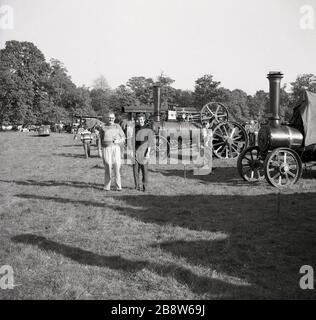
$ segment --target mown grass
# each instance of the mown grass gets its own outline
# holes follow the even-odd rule
[[[3,132],[0,136],[0,265],[10,265],[14,268],[15,283],[20,285],[11,290],[0,290],[0,299],[253,299],[312,299],[316,297],[315,291],[304,291],[299,288],[299,268],[306,263],[316,267],[316,221],[315,208],[316,176],[315,171],[309,173],[292,188],[281,193],[264,182],[255,186],[242,181],[239,177],[233,161],[215,161],[213,175],[195,176],[189,169],[184,176],[183,166],[150,166],[150,190],[146,194],[133,190],[132,166],[124,165],[122,169],[123,192],[103,192],[103,165],[94,148],[90,159],[84,159],[82,146],[67,134],[53,134],[49,137],[36,137],[31,134]]]

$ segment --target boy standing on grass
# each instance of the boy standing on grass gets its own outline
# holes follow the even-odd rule
[[[134,180],[135,184],[135,189],[145,191],[147,190],[148,180],[148,162],[150,157],[150,153],[153,141],[153,135],[152,131],[149,127],[145,125],[145,114],[138,114],[137,116],[135,130],[135,157],[133,167]],[[141,188],[139,180],[140,170],[142,173],[142,188]]]
[[[83,144],[84,152],[86,159],[89,157],[90,157],[90,148],[92,140],[92,133],[87,129],[86,125],[83,125],[83,127],[79,128],[77,132],[74,137],[74,139],[77,139],[77,136],[80,135],[80,139]]]

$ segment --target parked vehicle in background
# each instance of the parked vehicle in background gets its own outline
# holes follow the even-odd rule
[[[38,131],[39,127],[39,126],[31,124],[32,125],[27,125],[26,128],[30,131]]]
[[[49,136],[51,132],[50,127],[49,125],[41,125],[38,130],[38,135],[41,136]]]
[[[13,126],[11,125],[1,125],[1,130],[4,131],[9,131],[13,129]]]

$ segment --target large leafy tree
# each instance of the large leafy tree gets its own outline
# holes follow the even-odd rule
[[[172,87],[172,84],[176,81],[166,75],[162,72],[157,78],[157,82],[161,87],[161,94],[162,104],[175,104],[176,89]]]
[[[111,88],[108,83],[104,75],[102,75],[93,81],[93,89],[97,90],[101,90],[106,92],[110,92],[111,90]]]
[[[120,113],[122,111],[122,107],[128,106],[135,105],[135,104],[137,100],[135,96],[131,90],[127,87],[125,85],[121,85],[113,92],[112,96],[112,100],[113,106],[112,106],[116,111]]]
[[[137,100],[134,93],[128,87],[124,85],[120,85],[119,87],[114,90],[104,90],[100,88],[96,89],[92,89],[90,92],[91,102],[93,109],[98,115],[104,115],[108,110],[112,110],[119,116],[122,111],[122,108],[128,106],[137,104]]]
[[[285,121],[289,121],[292,115],[292,111],[291,96],[286,90],[286,85],[284,85],[280,90],[280,112],[281,120]]]
[[[68,72],[63,63],[56,59],[51,59],[50,62],[51,69],[49,78],[46,86],[50,101],[52,101],[54,106],[54,110],[52,111],[55,115],[55,121],[59,119],[63,114],[67,113],[69,114],[73,112],[74,104],[77,103],[73,100],[76,98],[76,87],[69,75],[68,77]],[[63,112],[60,111],[63,110]]]
[[[0,121],[8,120],[12,123],[22,123],[36,121],[37,114],[41,112],[41,108],[48,103],[47,97],[45,95],[45,84],[49,76],[49,64],[45,61],[45,57],[35,45],[29,42],[7,41],[4,49],[0,50],[0,106],[1,110],[0,115]]]
[[[195,81],[195,89],[194,94],[195,100],[195,104],[197,108],[201,108],[207,103],[213,101],[217,101],[218,95],[218,87],[221,83],[218,81],[213,80],[213,76],[211,74],[207,74],[199,78]]]
[[[194,107],[194,99],[193,92],[188,90],[175,89],[173,100],[174,104],[181,108],[190,108]]]
[[[233,119],[237,121],[244,121],[248,119],[249,117],[249,113],[248,98],[247,93],[242,90],[238,89],[234,89],[236,90],[231,91],[229,99],[229,108],[230,114]]]
[[[109,102],[110,93],[107,92],[99,88],[100,89],[92,89],[90,92],[91,104],[93,109],[97,114],[101,115],[103,114],[110,109],[110,100]]]
[[[268,113],[269,103],[269,94],[263,90],[259,90],[252,96],[248,96],[249,118],[259,120],[260,122],[264,121],[267,111]]]
[[[230,101],[231,97],[231,91],[228,89],[223,87],[219,87],[217,90],[216,95],[216,102],[218,102],[222,103],[226,105]]]
[[[152,87],[154,83],[153,79],[152,78],[148,78],[141,76],[137,76],[139,77],[133,77],[128,80],[126,84],[126,85],[131,91],[136,99],[142,104],[147,104],[151,103],[153,98]]]
[[[249,118],[259,120],[260,122],[264,122],[267,120],[270,113],[270,108],[269,93],[262,90],[258,90],[253,96],[247,96],[247,103],[249,111]],[[280,111],[279,109],[281,120],[289,121],[292,111],[290,107],[290,96],[285,89],[285,86],[280,89]]]
[[[68,95],[70,95],[69,100],[70,105],[69,106],[69,110],[71,114],[84,115],[92,116],[96,115],[96,114],[91,105],[91,99],[89,89],[84,86],[76,88]]]
[[[115,93],[111,89],[105,77],[106,76],[101,75],[100,77],[94,80],[93,84],[93,88],[90,92],[91,104],[93,109],[95,113],[99,115],[103,115],[110,109],[112,109],[111,102],[111,96]]]
[[[4,49],[0,50],[0,121],[18,124],[23,123],[48,123],[58,121],[62,119],[69,118],[71,113],[83,114],[92,113],[90,95],[87,88],[77,88],[68,75],[65,66],[59,61],[53,58],[48,64],[43,54],[35,45],[29,42],[7,41]]]
[[[301,74],[303,75],[298,75],[295,81],[291,83],[292,91],[290,97],[290,101],[293,106],[294,106],[299,102],[302,97],[302,94],[304,90],[308,90],[316,93],[316,76],[313,74]]]

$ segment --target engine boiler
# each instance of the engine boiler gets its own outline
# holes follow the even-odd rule
[[[280,111],[280,82],[284,75],[280,72],[270,72],[267,77],[269,80],[269,88],[270,108],[269,121],[268,125],[262,126],[258,134],[258,145],[261,152],[267,152],[271,150],[275,149],[279,147],[285,147],[290,148],[295,150],[301,147],[303,143],[303,134],[298,130],[292,127],[281,125],[280,122],[279,109]]]

